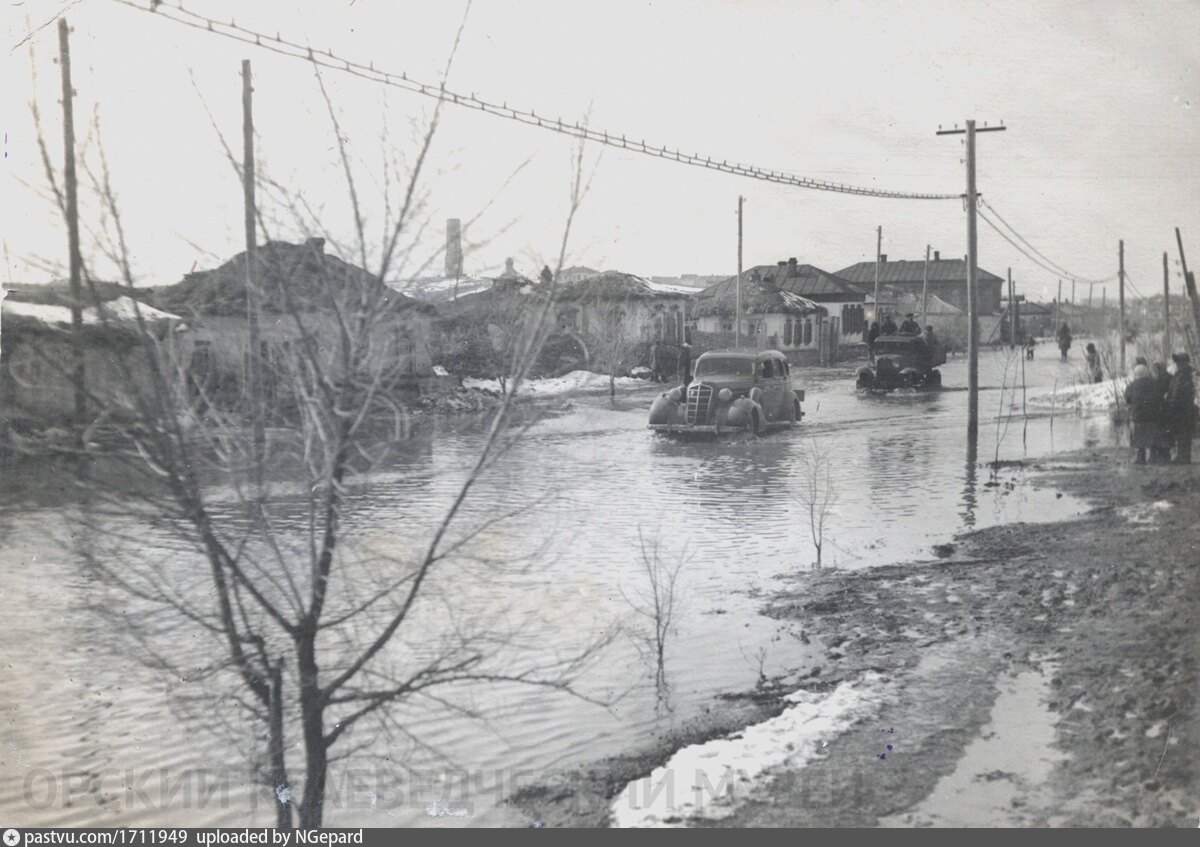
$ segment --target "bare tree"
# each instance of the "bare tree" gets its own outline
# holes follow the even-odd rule
[[[816,555],[814,567],[822,567],[822,553],[825,542],[825,532],[828,519],[835,509],[839,497],[834,474],[833,462],[830,456],[822,451],[816,438],[811,438],[799,454],[796,466],[798,483],[791,493],[792,498],[798,503],[808,521],[810,534]]]
[[[673,554],[664,553],[660,537],[656,536],[647,541],[640,527],[638,535],[640,561],[645,579],[643,586],[627,593],[621,588],[622,595],[635,613],[645,621],[648,630],[640,636],[654,659],[656,685],[661,694],[667,687],[665,664],[666,644],[676,625],[676,615],[682,598],[678,590],[679,577],[690,556],[686,547]]]
[[[634,356],[639,344],[633,329],[633,317],[629,310],[637,306],[620,299],[595,298],[585,308],[589,308],[589,335],[592,340],[593,359],[609,377],[610,398],[615,399],[617,377],[625,374],[634,363]]]
[[[489,565],[483,536],[524,507],[468,524],[461,510],[477,485],[526,430],[512,425],[513,402],[547,335],[555,292],[539,300],[513,346],[508,390],[500,400],[473,461],[419,548],[376,549],[355,529],[370,475],[386,461],[403,428],[405,405],[393,389],[400,377],[398,321],[408,304],[385,284],[419,246],[422,179],[443,106],[438,101],[411,165],[386,171],[379,220],[371,220],[335,109],[318,75],[335,137],[352,213],[351,238],[335,243],[354,263],[324,256],[311,245],[281,246],[271,238],[277,220],[259,207],[256,227],[267,238],[252,267],[258,306],[289,328],[287,343],[267,353],[269,371],[287,402],[276,402],[276,427],[264,451],[248,430],[251,409],[224,401],[190,378],[186,343],[154,329],[139,305],[134,323],[142,358],[126,362],[132,405],[116,409],[106,397],[92,395],[96,426],[106,426],[119,446],[104,455],[143,476],[135,491],[90,485],[83,553],[94,574],[127,601],[113,617],[137,640],[143,660],[159,670],[203,687],[211,711],[233,702],[237,713],[212,715],[258,742],[259,770],[274,799],[278,826],[322,826],[330,764],[364,749],[377,738],[412,737],[395,707],[422,698],[454,708],[443,692],[468,683],[513,683],[583,696],[572,683],[613,636],[599,636],[541,661],[522,654],[514,630],[454,618],[436,634],[428,629],[439,602],[436,578],[448,563]],[[117,270],[130,296],[145,296],[136,285],[116,194],[101,147],[97,167],[87,169],[102,212],[93,233],[96,247]],[[143,553],[141,528],[150,521],[188,545],[204,568],[172,570]],[[572,185],[556,267],[561,269],[576,212],[587,189],[582,145],[572,157]],[[315,215],[305,211],[303,195],[276,187],[275,202],[305,236]],[[56,171],[45,154],[46,176],[59,199]],[[177,651],[178,633],[186,633],[198,649]],[[226,154],[241,180],[245,176],[226,144]]]

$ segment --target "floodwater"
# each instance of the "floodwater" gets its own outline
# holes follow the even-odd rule
[[[751,691],[760,676],[805,671],[819,658],[759,610],[778,579],[810,571],[815,557],[807,516],[792,495],[801,479],[799,458],[814,440],[832,463],[838,497],[825,529],[824,566],[848,569],[932,558],[932,548],[964,530],[1003,522],[1056,520],[1082,512],[1084,504],[1023,483],[1019,467],[994,478],[986,462],[1040,458],[1121,437],[1105,415],[1022,410],[1021,359],[992,351],[981,358],[980,432],[974,452],[965,443],[965,361],[956,359],[942,368],[947,391],[860,397],[844,372],[795,370],[808,394],[803,425],[789,432],[710,443],[669,441],[644,429],[649,391],[618,400],[582,396],[548,412],[479,482],[465,506],[460,533],[499,513],[514,513],[483,532],[432,576],[430,599],[391,652],[397,663],[427,654],[450,637],[492,638],[508,668],[537,671],[604,639],[611,641],[577,678],[576,695],[513,683],[459,685],[396,709],[391,727],[346,734],[347,759],[333,766],[326,822],[331,825],[500,824],[524,822],[502,799],[515,789],[582,763],[641,748],[713,707],[719,694]],[[212,703],[207,680],[172,678],[144,667],[95,607],[115,602],[86,578],[70,545],[78,499],[46,472],[20,466],[0,480],[0,595],[7,613],[0,648],[0,816],[19,825],[270,824],[272,807],[249,771],[254,752],[239,738],[240,712],[232,702]],[[431,422],[414,434],[347,523],[356,549],[386,559],[416,556],[471,463],[482,435],[482,422],[463,418]],[[635,609],[646,589],[642,547],[656,545],[665,561],[682,556],[676,617],[666,648],[664,680],[659,681],[642,637],[647,622]],[[201,564],[157,525],[131,527],[127,548],[181,583],[196,580]],[[1078,368],[1045,355],[1025,365],[1024,390],[1072,383]],[[182,665],[192,660],[194,633],[163,630],[156,645]]]

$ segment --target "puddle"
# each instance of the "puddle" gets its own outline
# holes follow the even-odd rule
[[[928,797],[912,810],[881,822],[884,826],[1007,827],[1023,823],[1020,809],[1041,792],[1054,767],[1067,757],[1053,747],[1055,739],[1055,717],[1046,705],[1049,693],[1049,680],[1053,666],[1047,662],[1040,671],[1025,671],[1001,678],[1000,691],[987,724],[967,747],[955,770],[940,780]]]

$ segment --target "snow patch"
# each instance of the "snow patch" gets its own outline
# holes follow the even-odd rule
[[[726,818],[780,769],[799,769],[819,756],[822,747],[863,717],[869,716],[894,699],[893,686],[879,674],[869,673],[856,683],[843,683],[830,693],[795,692],[786,698],[792,705],[776,717],[721,738],[683,748],[648,776],[628,784],[610,806],[613,825],[621,827],[682,826],[690,820]]]
[[[581,370],[577,370],[558,377],[523,380],[517,394],[528,396],[551,396],[589,391],[607,390],[609,386],[609,376]],[[490,379],[464,378],[463,387],[489,391],[502,394],[499,380]],[[628,377],[618,377],[615,384],[620,388],[638,387],[647,385],[647,381]]]
[[[1131,524],[1142,526],[1152,526],[1157,523],[1157,518],[1164,512],[1174,507],[1171,502],[1163,500],[1121,508],[1117,511],[1125,520]]]
[[[1123,397],[1126,381],[1121,379],[1116,381],[1107,381],[1100,383],[1067,385],[1049,389],[1030,391],[1025,401],[1028,406],[1043,408],[1053,408],[1065,411],[1090,412],[1113,410],[1118,404],[1118,397]]]

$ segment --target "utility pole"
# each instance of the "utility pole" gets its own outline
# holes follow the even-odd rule
[[[743,214],[744,196],[738,195],[738,211],[737,216],[738,222],[737,259],[737,279],[735,297],[735,347],[740,347],[741,313],[741,289],[743,266]]]
[[[1071,299],[1070,301],[1072,305],[1076,304],[1076,280],[1072,280],[1071,289]]]
[[[1185,287],[1191,306],[1193,321],[1193,328],[1198,338],[1200,338],[1200,299],[1198,295],[1194,276],[1188,271],[1182,241],[1180,229],[1176,227],[1175,231],[1185,283]]]
[[[1009,348],[1015,347],[1016,337],[1015,300],[1011,268],[1010,266],[1007,271],[1008,312],[1009,324]]]
[[[939,130],[938,135],[966,134],[966,150],[967,187],[965,196],[967,216],[967,243],[968,249],[967,272],[968,332],[968,432],[969,440],[978,435],[978,311],[977,282],[977,206],[978,194],[976,188],[976,132],[1005,131],[1005,126],[976,128],[975,120],[967,120],[965,129]]]
[[[64,134],[64,171],[65,209],[68,236],[73,356],[72,380],[74,397],[74,415],[77,422],[82,422],[86,414],[86,390],[82,308],[83,298],[81,274],[82,266],[79,230],[73,113],[73,89],[70,69],[69,26],[65,17],[58,20],[62,85],[62,99]]]
[[[242,60],[243,101],[243,174],[246,256],[245,274],[247,319],[249,331],[248,380],[248,398],[253,418],[253,431],[256,478],[260,486],[262,482],[265,442],[264,399],[263,394],[261,348],[259,325],[260,304],[255,276],[256,268],[256,214],[254,149],[252,103],[252,77],[250,60]]]
[[[1169,292],[1169,274],[1168,253],[1163,251],[1163,294],[1164,298],[1163,311],[1164,326],[1163,347],[1163,362],[1168,361],[1172,350],[1171,343]]]
[[[1055,300],[1054,323],[1055,331],[1057,332],[1059,325],[1059,306],[1062,296],[1062,280],[1058,279],[1058,292]]]
[[[930,247],[927,243],[923,273],[922,301],[921,302],[921,322],[923,325],[927,323],[927,299]]]
[[[1125,295],[1124,248],[1123,238],[1119,243],[1119,287],[1118,292],[1119,314],[1120,352],[1119,368],[1121,373],[1125,374],[1126,360],[1126,328]]]
[[[880,274],[882,231],[882,226],[877,226],[877,245],[874,282],[874,321],[880,321]]]

